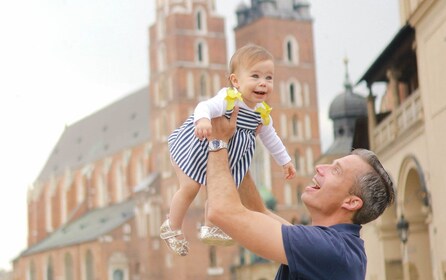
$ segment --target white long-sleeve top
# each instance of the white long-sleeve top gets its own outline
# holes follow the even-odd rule
[[[278,164],[282,166],[291,161],[291,158],[287,152],[283,143],[277,134],[273,125],[273,121],[270,115],[270,123],[267,125],[263,124],[259,130],[258,135],[265,146]],[[194,111],[194,124],[200,119],[205,118],[210,119],[222,116],[226,113],[227,102],[225,98],[227,94],[227,88],[222,88],[215,96],[207,100],[200,102],[196,107]],[[258,103],[255,108],[250,108],[242,101],[236,101],[236,106],[254,111],[259,107],[263,107],[263,103]]]

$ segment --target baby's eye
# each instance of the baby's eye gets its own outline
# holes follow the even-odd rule
[[[259,78],[259,75],[258,74],[254,74],[250,77],[257,78]]]
[[[267,75],[266,80],[273,80],[273,77],[272,76],[268,76]]]

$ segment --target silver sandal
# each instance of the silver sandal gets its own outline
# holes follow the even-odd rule
[[[160,238],[164,240],[170,249],[176,253],[181,256],[186,256],[188,253],[188,243],[186,239],[179,239],[175,237],[183,234],[181,230],[172,230],[170,226],[170,222],[167,218],[163,223],[160,228]]]
[[[200,240],[204,243],[209,245],[226,246],[230,246],[235,244],[235,241],[229,236],[219,228],[215,226],[210,227],[208,226],[202,226],[200,230]]]

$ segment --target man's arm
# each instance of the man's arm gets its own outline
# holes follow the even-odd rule
[[[282,263],[287,265],[287,261],[282,239],[281,222],[265,214],[250,210],[243,206],[228,166],[228,154],[226,148],[218,151],[209,153],[207,170],[208,218],[212,223],[219,227],[245,248],[264,258]],[[213,130],[213,137],[227,142],[234,133],[236,117],[238,110],[236,107],[230,120],[223,118],[217,118],[212,120]]]
[[[244,206],[250,210],[259,212],[269,216],[277,220],[283,224],[291,225],[291,223],[279,216],[269,210],[265,205],[261,197],[249,172],[247,172],[238,190],[241,201]]]

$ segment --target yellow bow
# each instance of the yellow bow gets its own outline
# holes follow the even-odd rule
[[[257,112],[259,112],[263,121],[264,126],[265,125],[269,125],[270,121],[270,113],[272,109],[266,102],[262,102],[263,106],[257,108],[256,111]]]
[[[233,109],[235,105],[235,101],[240,100],[238,101],[243,101],[243,99],[240,92],[239,92],[233,88],[228,88],[227,90],[227,94],[225,98],[226,102],[227,100],[227,105],[226,110],[231,110]]]

